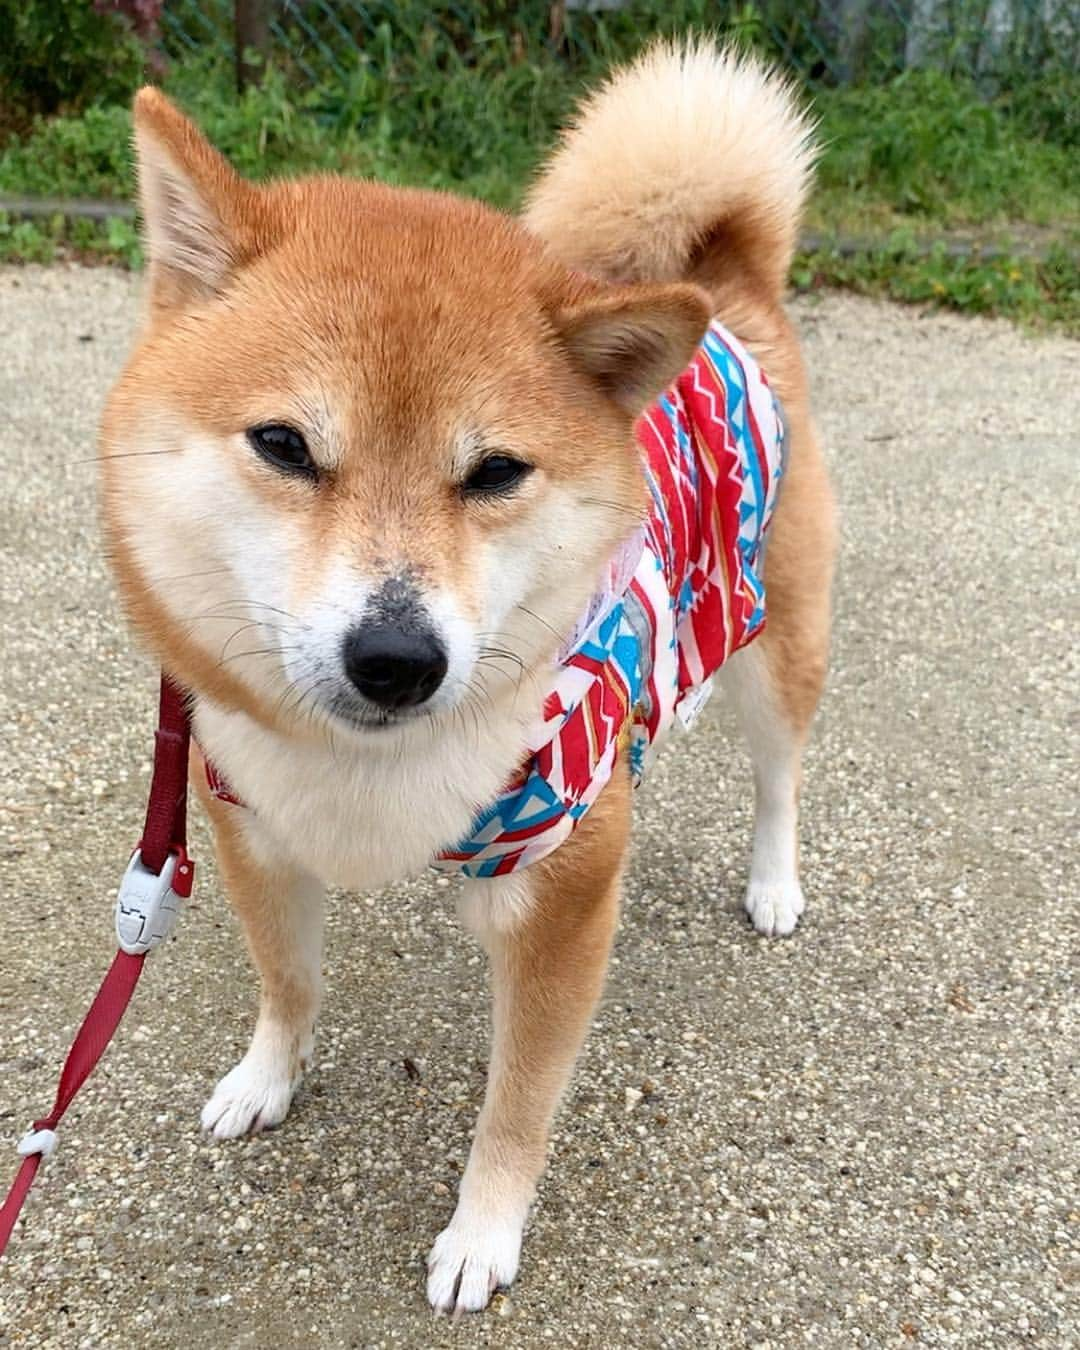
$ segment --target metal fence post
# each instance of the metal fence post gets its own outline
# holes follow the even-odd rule
[[[248,86],[260,83],[267,63],[270,47],[269,6],[272,0],[234,0],[234,36],[237,90],[242,93]]]

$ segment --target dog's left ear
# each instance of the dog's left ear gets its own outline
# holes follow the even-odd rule
[[[635,417],[688,366],[711,320],[711,301],[704,289],[688,284],[607,287],[556,311],[551,319],[573,361],[625,410]]]

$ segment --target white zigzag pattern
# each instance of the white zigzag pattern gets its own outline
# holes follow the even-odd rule
[[[760,515],[762,508],[752,475],[746,473],[742,455],[738,449],[729,444],[728,434],[736,429],[740,432],[743,445],[750,434],[747,411],[753,400],[750,385],[750,372],[757,369],[749,353],[736,351],[735,347],[717,340],[723,354],[713,358],[726,392],[734,382],[730,369],[732,363],[741,370],[745,378],[745,384],[739,390],[739,409],[729,409],[729,417],[723,425],[725,447],[732,456],[732,464],[727,477],[740,488],[740,506],[745,503],[753,507],[756,515]],[[739,526],[739,538],[753,541],[759,533],[755,518],[751,518]],[[710,391],[701,390],[707,394],[713,406],[714,421],[719,422],[715,414],[715,400]],[[695,384],[698,379],[699,366],[695,363]]]
[[[699,359],[692,364],[694,392],[708,402],[711,421],[721,432],[720,445],[713,445],[716,467],[707,467],[705,457],[698,458],[698,471],[706,471],[714,492],[719,474],[723,472],[723,466],[717,461],[721,449],[729,456],[727,478],[737,486],[741,486],[739,476],[739,457],[728,443],[730,422],[720,411],[715,387],[702,383],[703,360]],[[721,558],[716,557],[710,570],[705,567],[710,545],[703,539],[696,565],[723,600],[722,611],[725,650],[730,647],[732,639],[731,619]],[[704,677],[704,672],[693,627],[685,618],[679,627],[679,641],[687,668],[696,681]],[[697,592],[686,619],[703,599],[704,592]]]
[[[708,399],[713,424],[722,431],[722,446],[729,459],[726,477],[740,491],[740,505],[748,496],[747,483],[748,477],[743,471],[742,458],[731,438],[731,422],[728,417],[719,415],[716,392],[707,385],[702,384],[702,363],[696,360],[693,366],[693,382],[695,391]],[[723,576],[719,558],[708,579],[718,586],[722,586]],[[709,353],[724,387],[726,397],[728,389],[728,381],[718,358]],[[725,645],[731,645],[730,621],[725,601]],[[753,490],[751,484],[749,500],[753,500]],[[739,531],[741,537],[743,528],[740,524]],[[724,356],[729,356],[725,349]]]
[[[730,457],[730,464],[727,474],[728,479],[737,486],[744,486],[744,477],[740,471],[740,457],[730,445],[728,440],[729,420],[718,412],[717,397],[715,390],[701,382],[702,363],[696,360],[693,366],[693,385],[695,392],[700,394],[708,400],[710,407],[710,414],[714,425],[718,427],[724,432],[723,447]]]

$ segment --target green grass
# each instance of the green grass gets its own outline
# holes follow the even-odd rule
[[[112,263],[134,268],[141,267],[142,253],[135,224],[125,219],[113,219],[101,223],[84,219],[68,219],[58,214],[45,221],[17,219],[0,210],[0,263],[36,262],[45,263],[73,259],[89,263]]]
[[[885,86],[831,92],[817,99],[824,147],[813,214],[817,223],[856,230],[910,225],[916,228],[1001,227],[1011,224],[1072,226],[1080,223],[1080,146],[1060,144],[1032,134],[1005,105],[982,102],[970,87],[931,71],[902,76]]]
[[[799,261],[792,277],[797,287],[840,285],[906,300],[1011,316],[1028,324],[1052,323],[1080,333],[1080,287],[1076,248],[1080,233],[1080,150],[1070,96],[1076,84],[1050,90],[1042,104],[1031,95],[987,104],[967,85],[927,71],[880,86],[820,93],[815,101],[824,149],[809,225],[825,238],[855,235],[873,241],[864,254],[849,258],[827,247]],[[416,53],[370,50],[345,82],[307,89],[272,71],[264,87],[237,98],[225,66],[194,60],[174,65],[164,85],[244,174],[260,177],[323,169],[458,190],[513,209],[532,169],[581,91],[602,70],[602,57],[585,70],[542,57],[514,60],[495,39],[478,61],[444,57],[429,70]],[[0,193],[131,198],[130,112],[115,105],[88,107],[81,116],[40,119],[0,151]],[[127,222],[32,224],[0,218],[0,259],[45,259],[65,255],[139,264],[136,234]],[[977,243],[1004,245],[1005,257],[957,259],[926,245],[957,230]],[[1049,256],[1043,262],[1029,256],[1032,243]]]
[[[848,257],[835,250],[823,249],[798,255],[792,270],[792,286],[801,293],[832,286],[903,302],[945,307],[967,312],[1008,317],[1032,328],[1051,326],[1080,337],[1080,248],[1063,244],[1052,245],[1044,257],[1006,253],[984,258],[977,252],[962,258],[950,256],[941,242],[927,251],[916,246],[910,236],[893,237],[872,250]]]

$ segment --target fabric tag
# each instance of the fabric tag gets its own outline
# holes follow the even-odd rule
[[[684,730],[689,730],[709,700],[713,692],[713,680],[711,677],[700,685],[687,690],[678,703],[675,710],[677,718]]]

